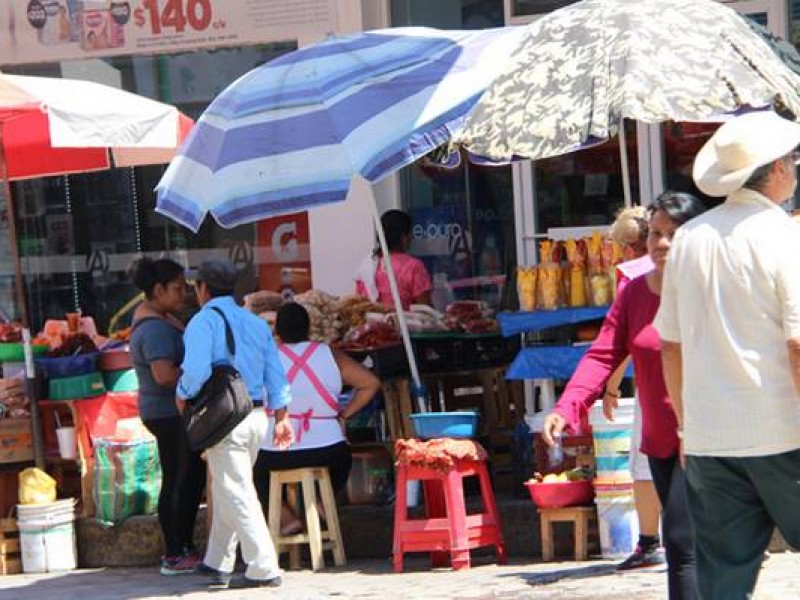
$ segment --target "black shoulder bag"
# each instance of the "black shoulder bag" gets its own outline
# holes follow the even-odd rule
[[[190,447],[196,451],[204,450],[217,444],[248,416],[252,410],[253,404],[246,385],[241,375],[232,363],[230,365],[214,366],[210,377],[196,396],[189,401],[183,415]],[[234,361],[236,349],[234,336],[228,321],[223,312],[216,307],[212,307],[222,318],[225,325],[226,339],[230,362]]]

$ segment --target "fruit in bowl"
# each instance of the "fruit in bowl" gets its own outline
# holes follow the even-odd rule
[[[556,474],[554,473],[543,475],[537,472],[527,483],[533,484],[542,483],[559,483],[590,480],[592,476],[592,470],[586,467],[578,467],[573,469]]]
[[[584,468],[577,468],[557,474],[544,475],[537,473],[525,484],[528,489],[534,503],[541,508],[558,508],[591,504],[594,497],[594,488],[590,480],[591,470]]]

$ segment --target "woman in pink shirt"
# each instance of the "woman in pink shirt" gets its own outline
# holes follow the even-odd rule
[[[389,210],[382,215],[381,221],[390,254],[391,266],[396,279],[403,308],[407,311],[411,304],[431,304],[431,279],[423,263],[407,253],[411,240],[412,219],[408,214],[399,210]],[[394,306],[384,259],[379,248],[369,259],[362,264],[356,276],[356,291],[360,295],[381,303],[390,308]]]
[[[642,416],[642,434],[641,451],[647,455],[654,481],[662,506],[663,534],[668,566],[669,599],[684,600],[698,598],[695,568],[694,538],[689,515],[685,475],[680,460],[680,446],[677,434],[677,421],[666,387],[662,371],[659,336],[652,324],[660,304],[660,293],[664,267],[674,233],[679,226],[705,210],[700,201],[688,194],[665,191],[649,208],[650,215],[647,248],[655,266],[654,270],[631,280],[620,293],[609,311],[599,335],[582,360],[553,411],[547,416],[544,426],[544,439],[549,443],[566,428],[576,430],[583,414],[602,396],[606,381],[627,356],[632,356]]]

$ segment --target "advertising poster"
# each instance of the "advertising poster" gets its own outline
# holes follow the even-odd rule
[[[259,270],[259,284],[258,289],[279,292],[289,299],[294,295],[311,289],[310,232],[308,214],[304,212],[295,214],[266,219],[257,222],[256,260]]]
[[[27,64],[119,55],[179,52],[200,48],[248,45],[281,41],[303,35],[323,35],[336,31],[335,0],[7,0],[0,5],[0,65]]]

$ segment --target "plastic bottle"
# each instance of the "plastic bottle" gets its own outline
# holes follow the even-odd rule
[[[454,298],[452,293],[447,284],[447,274],[443,272],[433,274],[432,289],[431,297],[434,308],[442,313],[449,304],[453,302]]]
[[[548,463],[551,468],[560,466],[564,460],[564,454],[561,434],[553,437],[554,443],[548,449]]]

